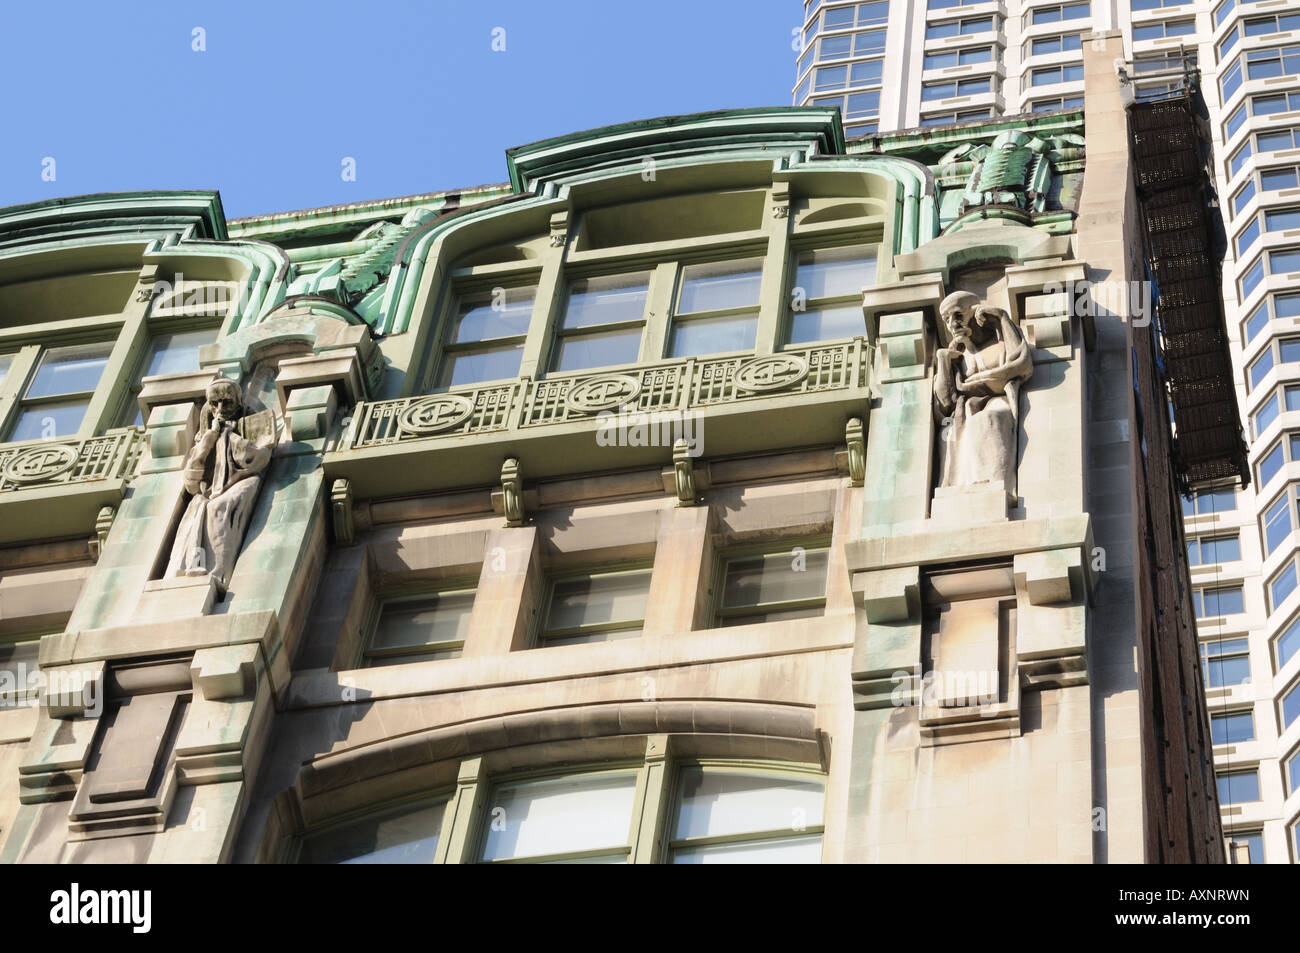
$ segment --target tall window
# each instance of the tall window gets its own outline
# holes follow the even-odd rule
[[[1282,544],[1294,529],[1293,496],[1294,490],[1289,486],[1285,493],[1266,509],[1262,519],[1265,549],[1265,555],[1270,554]]]
[[[1189,498],[1182,498],[1182,513],[1187,516],[1229,512],[1235,509],[1235,492],[1230,488],[1208,490],[1196,492]]]
[[[703,766],[687,766],[680,769],[677,802],[670,844],[670,862],[677,864],[732,863],[820,863],[822,837],[824,786],[819,779],[795,776],[785,777]]]
[[[559,576],[550,579],[546,605],[543,613],[544,623],[538,635],[538,646],[549,646],[596,642],[638,637],[641,633],[645,617],[651,573],[649,567],[632,570]]]
[[[789,343],[794,344],[846,338],[865,333],[866,328],[861,303],[862,289],[876,280],[876,253],[868,245],[802,252],[799,256],[794,288],[792,292]]]
[[[1031,24],[1036,25],[1052,23],[1088,17],[1090,12],[1090,4],[1085,2],[1035,8],[1031,13]]]
[[[752,350],[755,345],[763,259],[742,260],[690,265],[683,267],[674,318],[670,355],[676,357]]]
[[[1288,728],[1300,715],[1300,684],[1297,684],[1284,694],[1281,704],[1283,729]]]
[[[463,296],[457,302],[454,319],[444,349],[444,361],[439,385],[452,387],[517,377],[519,371],[524,343],[532,313],[536,288],[529,287],[499,288]]]
[[[1190,565],[1203,565],[1235,561],[1241,559],[1239,536],[1189,538],[1187,543]]]
[[[644,324],[649,285],[649,274],[641,273],[581,279],[570,283],[567,302],[558,332],[554,365],[559,372],[636,362],[638,357]]]
[[[1251,677],[1248,640],[1244,637],[1201,642],[1200,647],[1204,677],[1207,687],[1213,688],[1250,683]]]
[[[1251,769],[1247,771],[1238,771],[1223,773],[1217,776],[1219,803],[1224,806],[1236,804],[1260,801],[1258,769]]]
[[[12,441],[74,436],[83,423],[86,411],[102,376],[112,349],[112,343],[105,342],[45,349],[40,356],[36,369],[20,400],[17,414],[6,439]]]
[[[1255,736],[1252,713],[1247,711],[1210,716],[1212,743],[1217,745],[1241,743],[1254,740]]]
[[[635,769],[502,784],[495,787],[490,800],[490,821],[484,834],[480,860],[489,862],[516,861],[563,863],[626,863],[629,855],[637,776]]]
[[[437,593],[391,598],[381,603],[371,639],[365,653],[366,664],[373,666],[458,657],[463,649],[475,594],[472,588],[451,588]]]
[[[824,612],[828,549],[792,545],[785,549],[756,554],[738,555],[724,559],[715,625],[729,626],[822,616]]]
[[[1300,649],[1300,617],[1296,617],[1276,639],[1277,664],[1279,669],[1283,668]]]
[[[1198,619],[1215,617],[1244,612],[1243,590],[1241,586],[1228,586],[1226,587],[1209,587],[1193,590],[1195,612]]]
[[[297,862],[309,864],[428,864],[434,861],[444,816],[446,801],[404,807],[327,828],[303,837]]]
[[[141,390],[141,380],[146,377],[195,371],[199,369],[199,349],[216,341],[219,329],[214,327],[205,329],[171,332],[154,336],[144,359],[140,373],[130,391],[129,402],[123,412],[122,423],[139,425],[144,422],[135,398]]]

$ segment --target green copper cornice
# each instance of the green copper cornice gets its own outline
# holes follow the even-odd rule
[[[811,149],[821,154],[844,154],[845,140],[837,108],[762,107],[650,119],[579,132],[506,150],[511,185],[517,193],[535,191],[539,183],[562,179],[574,173],[609,167],[638,167],[648,158],[659,160],[683,155],[734,150],[739,146],[765,146],[776,152]]]
[[[0,246],[36,245],[83,236],[158,238],[167,233],[178,233],[187,238],[225,240],[228,236],[219,194],[214,191],[149,191],[94,194],[53,199],[0,209]]]

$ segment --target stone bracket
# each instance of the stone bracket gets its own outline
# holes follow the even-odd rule
[[[1091,587],[1083,552],[1076,547],[1021,554],[1014,557],[1013,568],[1019,613],[1016,653],[1020,682],[1027,688],[1047,688],[1083,684],[1088,681],[1086,645],[1086,609]]]
[[[192,444],[198,426],[199,408],[194,402],[153,405],[147,413],[145,424],[151,459],[145,464],[148,472],[180,468]]]
[[[117,514],[117,508],[109,504],[100,508],[95,523],[95,534],[88,540],[88,547],[92,560],[98,562]]]
[[[295,388],[289,392],[284,408],[284,414],[291,438],[296,441],[319,440],[327,436],[338,406],[337,390],[327,383],[313,386]]]
[[[352,506],[353,502],[351,481],[341,478],[333,481],[330,488],[330,503],[332,532],[336,543],[341,546],[351,546],[355,538],[355,525]]]
[[[855,573],[853,577],[853,588],[855,600],[864,610],[868,623],[902,622],[918,618],[920,603],[919,593],[920,589],[919,568],[914,566],[880,571]]]

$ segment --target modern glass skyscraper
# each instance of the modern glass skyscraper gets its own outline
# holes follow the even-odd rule
[[[1158,97],[1181,82],[1184,64],[1198,66],[1214,144],[1214,175],[1228,242],[1222,273],[1225,308],[1253,474],[1250,489],[1205,491],[1183,505],[1186,528],[1225,832],[1249,845],[1252,862],[1293,862],[1300,857],[1300,366],[1300,12],[1290,0],[1195,2],[1188,0],[1122,0],[1115,6],[1095,0],[976,0],[882,0],[866,3],[806,2],[793,103],[840,106],[848,137],[1083,106],[1083,48],[1093,31],[1121,30],[1127,61],[1121,63],[1136,98]]]

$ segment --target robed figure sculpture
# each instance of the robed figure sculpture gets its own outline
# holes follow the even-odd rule
[[[960,487],[1001,482],[1008,495],[1016,493],[1017,442],[1020,388],[1033,372],[1031,353],[1023,334],[1005,311],[981,304],[976,295],[961,291],[948,295],[940,304],[940,314],[951,340],[935,353],[934,411],[939,432],[940,487]]]
[[[185,461],[182,484],[191,497],[178,528],[165,576],[213,576],[221,590],[225,591],[259,492],[263,472],[269,464],[275,439],[275,420],[270,410],[245,415],[239,385],[232,381],[218,378],[208,386],[195,441]]]

